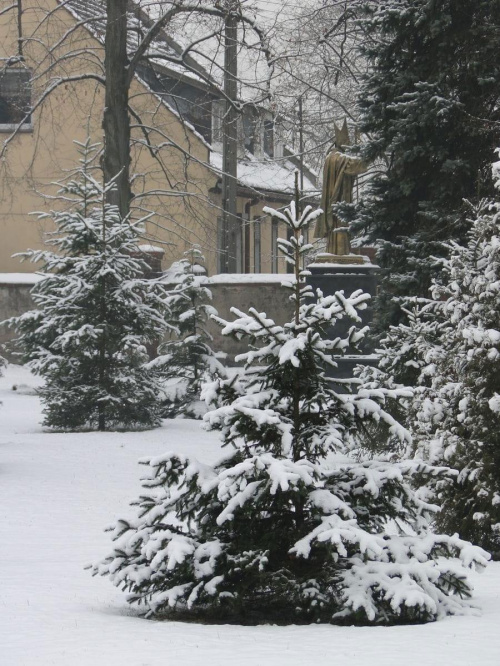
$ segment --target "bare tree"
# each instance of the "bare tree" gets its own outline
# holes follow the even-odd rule
[[[361,33],[358,22],[361,0],[313,0],[298,7],[296,3],[291,3],[288,11],[282,10],[273,28],[274,41],[279,51],[274,60],[275,70],[274,100],[278,111],[286,120],[285,126],[288,131],[288,142],[297,154],[303,151],[306,160],[317,169],[321,166],[327,153],[332,146],[334,137],[334,123],[346,118],[351,127],[355,127],[357,118],[356,101],[359,80],[366,68],[366,64],[358,50]],[[300,147],[299,136],[302,131],[303,143]]]

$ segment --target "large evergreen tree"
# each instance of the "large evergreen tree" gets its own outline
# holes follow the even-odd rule
[[[471,230],[466,244],[449,244],[450,258],[442,261],[443,269],[432,290],[434,300],[429,299],[424,306],[408,311],[409,321],[391,328],[380,349],[381,361],[378,369],[365,369],[363,377],[374,388],[388,383],[397,389],[406,381],[414,386],[414,397],[406,402],[406,422],[413,435],[416,455],[432,464],[447,464],[457,469],[457,476],[431,483],[430,488],[443,510],[435,517],[439,529],[454,532],[492,551],[496,557],[500,557],[500,247],[499,223],[500,207],[497,195],[496,200],[482,200],[477,205],[469,206]],[[500,186],[500,162],[495,176]]]
[[[213,467],[171,452],[146,462],[152,474],[145,480],[137,517],[131,521],[119,520],[115,530],[116,545],[110,556],[92,569],[130,592],[129,601],[158,616],[174,607],[244,621],[308,621],[385,623],[427,621],[448,613],[463,613],[470,588],[459,562],[484,565],[486,554],[455,537],[433,535],[427,530],[428,519],[437,508],[417,498],[409,481],[415,474],[430,475],[443,472],[422,463],[396,460],[390,456],[370,456],[360,447],[362,425],[382,423],[404,441],[408,433],[382,409],[386,398],[397,398],[397,391],[378,389],[373,392],[353,381],[349,392],[338,393],[325,371],[335,374],[336,365],[330,354],[338,354],[362,339],[357,312],[370,297],[358,290],[349,296],[340,291],[329,297],[311,293],[300,267],[305,250],[304,230],[315,216],[309,209],[297,217],[293,205],[283,213],[267,210],[289,226],[292,237],[278,242],[296,273],[287,286],[295,306],[294,318],[283,326],[252,308],[247,315],[234,308],[236,321],[224,322],[224,333],[248,339],[252,348],[242,356],[246,368],[232,380],[220,379],[205,389],[205,396],[214,408],[204,417],[209,427],[220,429],[229,453]],[[354,323],[346,337],[325,338],[325,329],[347,316]]]
[[[389,2],[369,2],[363,26],[366,32],[364,51],[370,65],[370,71],[364,82],[360,97],[361,129],[369,138],[363,153],[365,160],[381,164],[381,169],[370,183],[357,213],[357,228],[364,231],[367,242],[379,244],[378,260],[383,269],[384,294],[381,301],[380,324],[384,328],[399,310],[390,295],[413,295],[426,297],[437,266],[433,257],[443,255],[442,240],[464,241],[467,229],[462,203],[464,198],[473,201],[492,194],[493,188],[489,166],[500,137],[500,0],[389,0]]]
[[[420,417],[423,406],[429,399],[429,391],[435,377],[437,365],[442,361],[445,350],[443,345],[450,325],[444,315],[442,302],[431,298],[408,297],[404,299],[401,309],[402,321],[397,325],[391,325],[381,339],[376,350],[377,360],[376,366],[357,366],[356,375],[368,386],[372,389],[383,387],[406,390],[407,394],[387,405],[388,411],[409,430],[415,443],[421,442],[432,429],[432,425],[422,421]]]
[[[444,285],[436,285],[436,297],[448,297],[443,306],[444,317],[449,324],[442,346],[446,350],[438,364],[428,401],[420,415],[422,421],[431,424],[433,436],[429,453],[436,456],[436,451],[460,473],[453,483],[441,484],[438,488],[438,496],[444,507],[438,518],[438,525],[447,530],[452,530],[492,551],[500,559],[500,241],[499,226],[500,206],[498,201],[494,204],[484,200],[474,208],[474,224],[467,246],[454,246],[450,260],[445,264]]]
[[[81,165],[74,178],[61,185],[60,200],[72,203],[68,209],[49,213],[56,227],[49,241],[56,250],[28,251],[24,256],[40,264],[45,277],[33,287],[31,294],[37,308],[10,321],[17,329],[25,360],[34,372],[44,377],[46,383],[39,391],[44,405],[45,425],[63,429],[97,427],[102,430],[124,427],[148,427],[160,424],[159,397],[161,388],[155,373],[143,367],[148,360],[146,345],[157,341],[165,331],[165,287],[158,281],[148,281],[142,277],[147,266],[136,254],[141,225],[122,218],[116,206],[107,203],[108,194],[114,183],[103,185],[94,177],[93,162],[97,148],[87,143],[80,146],[82,153]]]

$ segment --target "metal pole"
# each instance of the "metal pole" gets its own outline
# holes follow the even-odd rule
[[[299,108],[299,143],[300,165],[300,190],[301,196],[303,195],[304,185],[304,148],[303,125],[303,100],[301,95],[298,100]]]

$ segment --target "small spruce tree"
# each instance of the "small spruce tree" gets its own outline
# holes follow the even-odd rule
[[[358,290],[348,297],[341,291],[325,298],[305,284],[306,272],[300,269],[305,251],[304,231],[317,215],[308,208],[299,216],[293,203],[284,213],[265,209],[290,227],[291,239],[278,241],[286,259],[295,269],[287,285],[294,307],[294,318],[283,326],[253,308],[246,314],[233,308],[237,320],[223,323],[225,333],[248,339],[253,348],[242,356],[246,368],[233,379],[217,379],[204,393],[214,409],[205,416],[207,427],[220,429],[228,454],[212,467],[171,452],[145,462],[152,472],[145,481],[137,518],[131,521],[119,520],[114,532],[115,548],[108,558],[93,567],[93,573],[109,576],[115,585],[128,589],[130,602],[157,616],[174,607],[250,622],[267,621],[293,622],[306,621],[380,623],[428,621],[447,613],[463,613],[470,588],[460,563],[485,565],[487,554],[454,536],[432,535],[426,526],[437,508],[417,498],[409,483],[414,474],[439,474],[443,471],[421,463],[365,454],[361,446],[360,431],[364,423],[384,423],[399,439],[407,440],[407,432],[382,408],[386,398],[397,398],[397,391],[379,389],[372,391],[351,381],[352,392],[340,393],[333,388],[339,380],[327,378],[326,369],[335,374],[336,364],[332,358],[362,339],[357,312],[370,297]],[[346,316],[354,322],[346,337],[325,338],[325,329]]]
[[[200,397],[203,384],[216,376],[225,376],[225,369],[221,362],[225,354],[214,352],[211,347],[212,337],[207,328],[208,319],[217,315],[217,311],[211,304],[212,294],[209,288],[204,284],[206,272],[204,266],[204,258],[198,246],[194,246],[184,254],[184,258],[174,263],[168,272],[168,280],[172,279],[176,283],[166,301],[169,311],[169,323],[171,327],[170,339],[159,346],[158,357],[151,361],[148,367],[160,369],[165,385],[164,392],[163,415],[168,418],[180,415],[199,419],[206,408]]]
[[[52,219],[56,228],[48,242],[56,250],[28,251],[24,256],[41,265],[45,278],[33,287],[31,294],[37,308],[9,321],[20,334],[16,342],[22,347],[24,359],[35,373],[44,377],[46,384],[39,390],[44,406],[44,425],[61,429],[96,428],[100,430],[157,426],[160,420],[160,385],[156,374],[144,367],[148,359],[146,344],[155,342],[165,331],[165,289],[159,282],[142,279],[147,264],[137,257],[137,241],[143,225],[120,217],[117,207],[106,202],[114,183],[102,185],[94,176],[93,164],[98,147],[87,142],[79,145],[81,153],[80,166],[71,180],[61,184],[60,199],[71,204],[70,208],[41,215]]]

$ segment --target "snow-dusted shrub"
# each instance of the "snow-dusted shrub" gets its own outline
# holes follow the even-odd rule
[[[150,362],[148,367],[160,370],[165,384],[162,411],[164,416],[170,418],[180,415],[198,419],[206,410],[205,403],[200,400],[201,390],[204,383],[216,376],[225,376],[225,369],[221,362],[224,354],[214,352],[211,347],[212,337],[207,329],[207,324],[210,317],[217,315],[216,309],[211,305],[212,293],[204,283],[205,279],[204,258],[199,248],[196,246],[184,253],[184,258],[174,263],[165,276],[166,281],[172,281],[176,284],[165,301],[169,311],[168,322],[170,326],[169,340],[159,345],[157,358]]]
[[[296,307],[292,321],[278,326],[268,314],[251,309],[247,315],[234,308],[235,322],[222,322],[225,333],[248,339],[252,349],[242,356],[246,368],[233,379],[219,379],[205,388],[204,395],[214,409],[204,416],[207,427],[219,429],[228,451],[226,457],[212,467],[172,452],[143,462],[149,469],[135,519],[118,521],[114,529],[115,546],[110,556],[93,567],[93,573],[109,576],[113,583],[129,591],[129,602],[156,616],[176,608],[245,621],[384,623],[429,621],[446,614],[464,613],[471,590],[464,567],[486,565],[487,553],[454,536],[433,535],[427,524],[438,508],[419,499],[412,489],[411,478],[446,474],[446,470],[388,455],[370,456],[363,451],[361,434],[365,424],[383,424],[393,436],[407,442],[409,434],[384,409],[385,401],[406,392],[379,388],[373,391],[353,380],[346,383],[352,390],[342,394],[332,388],[340,380],[327,378],[326,370],[336,371],[332,354],[339,354],[363,338],[358,312],[370,297],[359,290],[350,295],[339,292],[327,297],[312,293],[299,266],[307,246],[302,232],[317,216],[308,208],[298,217],[293,204],[284,213],[266,210],[288,225],[294,236],[288,241],[279,239],[280,247],[296,274],[285,284]],[[346,338],[326,339],[324,330],[347,316],[354,322]]]
[[[67,209],[41,216],[51,218],[56,228],[48,241],[56,250],[28,251],[24,256],[42,265],[41,271],[47,276],[32,288],[31,294],[37,308],[9,321],[19,333],[18,341],[24,352],[24,359],[35,373],[44,377],[46,383],[39,391],[44,405],[45,425],[63,429],[94,427],[101,429],[148,427],[158,425],[160,420],[160,383],[154,373],[144,367],[149,358],[145,345],[156,342],[165,332],[165,288],[158,282],[142,279],[146,264],[137,257],[137,241],[143,225],[120,217],[117,207],[106,202],[107,195],[113,184],[102,185],[93,175],[92,161],[97,148],[87,143],[81,146],[82,160],[74,178],[61,184],[60,199],[71,204]]]

